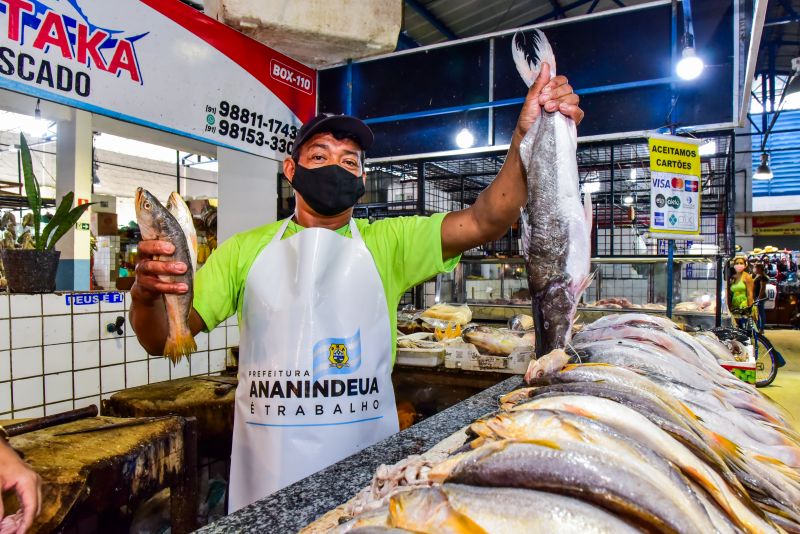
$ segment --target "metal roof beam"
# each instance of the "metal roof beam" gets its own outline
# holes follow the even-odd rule
[[[589,14],[593,13],[599,2],[599,0],[593,0],[593,2],[592,4],[587,11],[587,14]]]
[[[576,0],[571,3],[563,6],[560,11],[554,10],[547,14],[534,19],[523,25],[524,26],[536,24],[555,18],[560,12],[566,13],[570,10],[592,2],[594,0]]]
[[[553,8],[554,11],[558,12],[557,16],[556,14],[556,18],[564,18],[566,15],[563,10],[563,9],[558,0],[550,0],[550,3]]]
[[[408,35],[405,30],[404,30],[399,33],[398,39],[397,50],[401,50],[415,48],[420,46],[419,43]]]
[[[449,40],[453,40],[459,37],[451,30],[430,11],[418,0],[405,0],[406,5],[410,7],[430,24],[438,31]]]
[[[800,17],[796,16],[788,16],[786,17],[778,18],[765,21],[764,27],[776,26],[796,22],[800,22]]]

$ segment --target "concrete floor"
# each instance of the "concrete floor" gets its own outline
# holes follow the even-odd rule
[[[794,426],[800,430],[800,330],[768,330],[766,332],[767,337],[786,359],[787,365],[779,369],[776,379],[771,386],[759,389],[762,393],[766,394],[788,411],[794,417]]]

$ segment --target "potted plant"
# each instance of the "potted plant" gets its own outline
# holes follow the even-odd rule
[[[55,288],[55,284],[60,255],[60,251],[55,250],[55,245],[77,222],[91,204],[83,204],[73,208],[74,193],[70,192],[64,195],[53,216],[42,229],[42,201],[38,182],[33,172],[30,150],[24,135],[20,133],[20,150],[24,183],[28,206],[32,216],[32,236],[26,241],[27,246],[23,247],[22,243],[16,243],[13,248],[6,245],[1,252],[9,292],[26,293],[39,293],[52,292]]]

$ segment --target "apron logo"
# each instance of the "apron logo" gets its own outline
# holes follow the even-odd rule
[[[351,374],[357,371],[361,364],[361,342],[359,329],[352,336],[345,338],[327,338],[317,341],[312,348],[313,358],[313,379],[318,380],[323,377],[329,375]]]
[[[329,356],[330,366],[339,369],[349,366],[349,358],[346,344],[334,344],[336,343],[330,345],[329,350]]]

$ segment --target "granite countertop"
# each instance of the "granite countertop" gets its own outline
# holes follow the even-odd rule
[[[375,471],[380,464],[392,464],[410,455],[423,453],[476,419],[496,409],[498,397],[522,385],[522,377],[513,376],[413,426],[251,505],[201,529],[202,533],[257,532],[296,532],[319,517],[347,501],[370,482]]]

